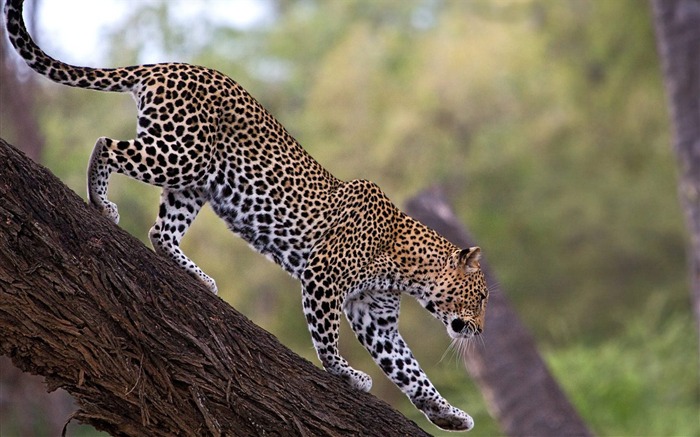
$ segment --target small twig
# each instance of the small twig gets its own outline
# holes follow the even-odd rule
[[[125,393],[127,396],[131,394],[135,389],[140,381],[142,372],[144,354],[142,351],[141,357],[139,361],[139,369],[136,382],[135,383],[132,388]]]

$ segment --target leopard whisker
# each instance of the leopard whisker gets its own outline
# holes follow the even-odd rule
[[[441,363],[450,353],[457,357],[458,350],[456,344],[457,339],[452,339],[442,355],[438,363]]]
[[[474,337],[470,337],[467,341],[464,342],[465,344],[461,354],[462,357],[467,354],[471,353],[473,350],[476,343]]]
[[[479,337],[478,341],[481,343],[481,347],[485,348],[486,346],[486,341],[485,334],[483,333],[478,336]]]

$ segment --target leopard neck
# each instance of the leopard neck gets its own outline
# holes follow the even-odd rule
[[[448,258],[457,248],[433,230],[414,219],[402,213],[398,225],[398,230],[392,253],[393,264],[396,270],[395,282],[398,289],[415,297],[422,303],[426,301],[425,295],[430,292],[434,284],[435,279],[444,268]]]

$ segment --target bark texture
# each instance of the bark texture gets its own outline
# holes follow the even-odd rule
[[[284,347],[271,335],[252,323],[168,260],[161,259],[134,238],[98,214],[46,170],[0,139],[0,354],[8,355],[21,370],[45,376],[49,391],[62,386],[74,397],[80,408],[73,417],[116,436],[279,435],[290,436],[359,435],[427,435],[424,431],[377,398],[354,390]]]
[[[498,283],[485,260],[481,260],[481,267],[491,288],[486,314],[485,341],[477,341],[463,358],[468,371],[478,384],[485,397],[491,413],[497,420],[504,432],[510,436],[538,436],[542,437],[581,436],[592,435],[553,377],[539,354],[533,338],[499,289],[492,286]],[[475,242],[461,224],[439,188],[430,188],[408,201],[406,212],[426,225],[436,230],[459,247],[475,246]]]
[[[691,241],[690,267],[691,277],[691,294],[698,331],[700,334],[700,0],[652,0],[657,43],[661,59],[674,136],[674,147],[679,165],[679,195],[684,208]]]

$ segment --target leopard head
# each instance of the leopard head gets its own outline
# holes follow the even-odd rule
[[[445,324],[449,336],[454,339],[468,339],[483,332],[485,311],[488,298],[488,290],[484,276],[479,263],[481,251],[478,246],[465,249],[457,249],[450,253],[441,271],[434,277],[429,292],[424,298],[424,307]]]

